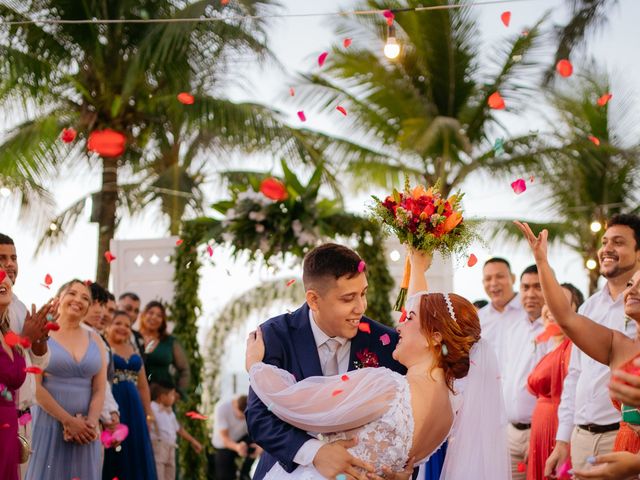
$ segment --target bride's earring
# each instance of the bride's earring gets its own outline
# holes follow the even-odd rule
[[[445,343],[441,344],[441,352],[443,356],[447,356],[448,354],[448,349]]]

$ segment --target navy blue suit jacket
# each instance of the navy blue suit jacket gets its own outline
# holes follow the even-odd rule
[[[265,344],[265,363],[274,365],[291,373],[299,380],[313,376],[323,376],[321,366],[309,318],[309,308],[306,303],[296,311],[270,319],[261,325],[261,329]],[[254,476],[254,480],[261,480],[277,461],[287,472],[291,472],[298,466],[293,460],[297,452],[305,442],[312,438],[307,433],[284,422],[271,413],[250,388],[249,392],[246,418],[251,439],[264,449]],[[351,350],[349,362],[349,370],[354,370],[357,359],[356,354],[366,349],[376,354],[380,365],[402,374],[406,374],[406,369],[391,357],[398,340],[397,331],[365,317],[360,321],[369,323],[371,334],[359,330],[351,342]],[[392,341],[386,346],[382,345],[380,337],[386,333]]]

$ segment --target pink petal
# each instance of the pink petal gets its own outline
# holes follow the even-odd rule
[[[348,48],[351,44],[352,43],[352,39],[350,38],[346,38],[343,40],[343,44],[344,48]]]
[[[358,267],[357,269],[359,273],[361,273],[365,270],[366,266],[366,262],[365,264],[364,260],[361,260],[358,265]]]
[[[345,108],[341,106],[337,106],[336,109],[337,110],[345,116],[347,116],[347,112]]]
[[[326,52],[321,53],[318,58],[318,64],[321,68],[323,66],[328,55],[328,52],[324,51]]]
[[[383,346],[389,345],[391,341],[391,340],[388,334],[386,333],[385,333],[379,338]]]
[[[290,96],[293,96],[291,97],[295,96],[295,91],[293,87],[290,87],[289,92]]]
[[[286,287],[289,287],[295,283],[297,281],[294,279],[292,279],[286,282]]]
[[[297,114],[299,118],[302,122],[304,122],[306,121],[306,117],[304,111],[300,110],[302,111],[298,111]]]
[[[207,245],[207,251],[210,257],[214,256],[213,255],[213,248],[209,245]]]
[[[526,189],[526,183],[524,179],[518,179],[511,183],[511,187],[516,194],[520,194],[527,190]]]

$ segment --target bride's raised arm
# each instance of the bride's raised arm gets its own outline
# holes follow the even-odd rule
[[[408,251],[411,269],[411,273],[407,296],[409,297],[420,292],[428,292],[428,286],[426,278],[426,271],[430,268],[432,261],[432,256],[426,253],[417,251],[411,248]]]

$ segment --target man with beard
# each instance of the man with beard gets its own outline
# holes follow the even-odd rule
[[[559,424],[556,437],[556,445],[545,466],[545,476],[551,476],[569,457],[569,440],[571,445],[570,451],[572,464],[575,469],[583,469],[591,457],[612,452],[621,417],[610,400],[608,386],[610,379],[609,367],[594,360],[573,345],[568,375],[564,381],[561,404],[558,412]],[[579,313],[607,327],[618,330],[633,338],[636,334],[636,324],[625,320],[622,294],[632,276],[640,267],[640,216],[621,214],[613,216],[609,221],[598,254],[601,275],[608,280],[604,288],[587,299],[580,309]]]

